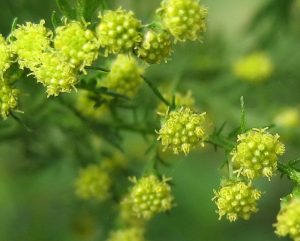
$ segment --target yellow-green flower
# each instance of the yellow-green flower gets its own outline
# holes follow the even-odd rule
[[[76,76],[74,71],[71,65],[67,62],[65,62],[61,55],[56,52],[52,51],[53,52],[46,52],[41,54],[40,56],[43,61],[37,66],[32,69],[34,75],[39,83],[41,83],[47,88],[47,92],[48,96],[54,95],[55,96],[59,95],[62,92],[69,92],[76,87],[74,87],[77,82]]]
[[[171,179],[165,178],[165,177],[161,180],[157,177],[153,175],[145,176],[138,180],[135,178],[132,179],[134,185],[131,190],[129,196],[129,201],[132,208],[133,215],[137,216],[136,217],[148,220],[156,214],[168,211],[173,207],[173,197],[171,193],[171,188],[167,181]]]
[[[295,196],[290,196],[287,200],[283,200],[282,203],[280,211],[277,216],[277,221],[274,225],[276,229],[275,233],[279,236],[288,236],[295,241],[300,241],[300,198]]]
[[[35,24],[28,22],[26,24],[18,26],[18,28],[14,30],[11,34],[9,38],[11,45],[12,52],[18,56],[18,61],[21,68],[27,67],[27,68],[31,69],[42,62],[41,54],[50,47],[50,42],[52,33],[44,27],[45,21],[41,20],[39,24]]]
[[[300,120],[300,113],[299,109],[294,107],[289,107],[291,108],[286,108],[278,112],[274,119],[274,122],[276,126],[286,128],[293,128],[299,126]]]
[[[99,46],[97,39],[94,34],[91,30],[87,29],[87,26],[77,21],[73,21],[55,29],[56,35],[54,39],[54,45],[57,50],[65,57],[68,62],[75,67],[79,67],[82,70],[86,66],[90,66],[97,57],[98,53]]]
[[[6,42],[6,41],[2,35],[0,33],[0,82],[3,78],[3,75],[5,71],[9,68],[11,62],[10,57],[11,53],[9,47]]]
[[[162,61],[167,62],[168,58],[171,56],[172,50],[172,43],[170,34],[165,31],[157,32],[153,30],[148,30],[145,34],[142,43],[137,47],[136,48],[136,53],[138,57],[151,64],[158,64],[162,62]]]
[[[246,220],[250,218],[252,214],[258,211],[257,206],[257,201],[261,196],[261,192],[253,188],[250,184],[246,184],[240,181],[226,181],[221,187],[218,191],[214,191],[215,195],[214,199],[218,208],[219,220],[224,216],[231,222],[235,221],[239,218]]]
[[[190,108],[183,107],[179,109],[168,113],[165,120],[162,124],[161,128],[158,133],[159,135],[158,139],[161,140],[164,150],[170,149],[176,154],[183,152],[186,156],[190,151],[190,150],[198,146],[204,146],[205,132],[204,128],[205,120],[205,113],[198,114],[193,112]]]
[[[111,179],[108,173],[100,165],[94,164],[92,164],[81,170],[75,184],[76,188],[76,193],[78,197],[85,199],[95,199],[101,201],[102,201],[109,197],[111,185],[112,185]]]
[[[238,142],[236,148],[232,152],[232,159],[234,166],[240,174],[250,179],[257,177],[264,176],[270,178],[277,169],[278,156],[283,155],[285,148],[283,144],[279,140],[279,135],[277,134],[273,135],[267,132],[265,127],[265,129],[252,129],[238,136]]]
[[[3,119],[6,119],[8,116],[10,111],[16,108],[18,104],[19,92],[19,90],[13,88],[9,86],[9,85],[6,81],[2,80],[0,80],[0,114]]]
[[[137,62],[133,57],[121,54],[115,59],[111,66],[111,70],[107,75],[100,83],[100,85],[106,87],[111,90],[115,91],[116,93],[130,97],[134,97],[137,93],[140,88],[143,81],[141,76],[143,73],[143,69],[139,66]]]
[[[165,98],[171,102],[174,94],[175,100],[175,106],[188,107],[193,109],[194,107],[195,109],[195,99],[193,96],[191,91],[187,91],[185,94],[177,92],[176,92],[172,94],[172,93],[163,94],[164,98]],[[164,114],[168,111],[168,108],[164,103],[160,102],[156,110],[157,113]]]
[[[127,52],[133,50],[134,46],[142,40],[141,33],[140,31],[142,26],[141,21],[136,18],[135,14],[131,11],[127,11],[121,8],[114,11],[109,10],[100,15],[100,23],[97,28],[97,36],[99,40],[100,46],[104,48],[106,53],[112,53]]]
[[[240,59],[234,64],[233,69],[234,73],[236,77],[242,80],[253,83],[260,83],[265,81],[269,79],[271,76],[273,72],[274,68],[273,64],[271,60],[267,54],[262,52],[256,52],[251,54],[250,54]]]
[[[144,229],[140,227],[131,227],[133,228],[122,229],[111,232],[107,241],[145,241],[144,234]]]
[[[168,31],[174,36],[176,40],[183,41],[189,40],[194,41],[199,39],[201,40],[202,35],[206,30],[206,26],[207,10],[205,7],[201,6],[198,0],[163,0],[160,8],[157,12],[161,14],[163,22]]]

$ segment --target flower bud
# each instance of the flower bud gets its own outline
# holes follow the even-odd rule
[[[10,111],[16,108],[18,104],[19,92],[19,90],[11,88],[7,82],[3,80],[0,80],[0,114],[3,119],[6,119],[8,116]]]
[[[206,31],[206,25],[207,9],[200,5],[199,0],[163,0],[161,7],[157,12],[161,14],[163,22],[168,31],[174,36],[176,40],[183,41],[189,40],[194,41],[202,38],[201,37],[202,33]]]
[[[41,55],[42,62],[40,65],[36,66],[32,69],[34,75],[39,83],[41,83],[47,88],[47,92],[48,96],[54,95],[55,96],[59,95],[62,92],[69,92],[73,89],[75,89],[74,85],[76,84],[77,80],[74,71],[69,63],[65,62],[63,58],[56,52],[46,52]]]
[[[3,36],[0,33],[0,82],[3,78],[3,75],[5,72],[9,67],[11,62],[10,57],[11,53],[9,47],[6,42]]]
[[[106,77],[100,82],[100,85],[106,87],[111,90],[115,91],[116,93],[130,97],[134,97],[137,93],[140,87],[143,82],[141,75],[143,73],[143,69],[139,67],[137,61],[133,57],[124,55],[118,55],[114,62],[112,63],[110,73],[108,73]]]
[[[257,207],[257,200],[261,197],[261,192],[251,186],[239,181],[229,181],[224,183],[218,191],[214,191],[215,195],[214,199],[218,208],[219,220],[225,215],[230,222],[235,221],[239,218],[246,220],[250,218],[252,214],[258,211]]]
[[[99,17],[101,21],[97,28],[97,34],[99,41],[101,47],[105,48],[106,54],[111,53],[117,53],[131,51],[135,45],[141,41],[141,35],[140,31],[142,26],[140,20],[138,20],[132,11],[127,11],[121,8],[114,11],[110,10],[106,11],[101,15]]]
[[[267,132],[266,129],[252,129],[245,133],[238,136],[238,142],[236,147],[231,153],[234,166],[238,173],[250,179],[257,177],[264,176],[270,178],[277,169],[277,165],[278,157],[284,153],[285,148],[283,144],[279,141],[279,134],[273,135]]]
[[[171,188],[168,183],[167,183],[169,179],[164,177],[163,180],[159,180],[155,175],[150,175],[137,180],[134,177],[132,180],[134,184],[130,192],[129,197],[129,201],[132,208],[133,215],[137,216],[136,217],[148,220],[156,214],[168,211],[172,208],[173,204],[173,197],[171,193]]]
[[[92,164],[81,170],[75,184],[76,188],[76,192],[77,196],[83,199],[95,199],[99,201],[102,201],[108,198],[110,189],[111,187],[111,180],[109,175],[100,165]]]
[[[49,48],[50,48],[50,41],[52,33],[44,27],[45,21],[41,20],[39,24],[35,24],[28,22],[26,24],[18,26],[18,28],[14,30],[11,34],[9,38],[11,43],[11,48],[13,53],[17,54],[20,67],[23,68],[25,67],[31,69],[42,62],[41,54]]]
[[[145,34],[142,42],[137,48],[136,46],[136,51],[135,51],[138,57],[151,64],[158,64],[162,62],[162,61],[167,62],[168,59],[171,55],[172,51],[172,47],[171,36],[166,32],[165,31],[161,32],[156,32],[152,30],[148,30]]]
[[[295,241],[299,241],[300,239],[300,197],[298,197],[291,195],[290,197],[283,199],[281,203],[281,207],[280,211],[277,216],[277,223],[274,224],[275,229],[276,229],[275,233],[279,236],[288,236]]]
[[[198,114],[193,112],[192,110],[188,108],[183,107],[178,110],[172,111],[168,114],[167,113],[166,119],[163,123],[158,133],[159,135],[158,139],[161,140],[162,144],[164,148],[163,150],[170,149],[176,154],[183,152],[186,156],[190,151],[190,150],[198,146],[204,146],[205,132],[204,128],[205,120],[205,113]]]
[[[262,52],[256,52],[242,58],[235,63],[233,67],[234,75],[235,73],[236,77],[242,80],[253,83],[259,83],[263,82],[267,80],[271,77],[274,68],[270,58],[264,53]]]
[[[79,67],[81,70],[86,66],[90,66],[95,59],[96,59],[98,55],[98,51],[99,47],[96,38],[91,30],[87,29],[87,27],[79,22],[73,21],[55,29],[56,35],[54,39],[54,43],[55,49],[62,53],[65,58],[69,63],[75,67]]]

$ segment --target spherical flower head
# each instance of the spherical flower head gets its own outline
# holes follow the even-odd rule
[[[111,186],[111,180],[109,175],[100,165],[92,164],[81,170],[75,184],[76,188],[76,192],[77,196],[83,199],[94,199],[99,201],[103,201],[109,197],[109,193]]]
[[[107,241],[145,241],[144,234],[144,229],[140,227],[131,227],[133,228],[122,229],[115,231],[112,232],[109,237]]]
[[[171,37],[169,33],[165,31],[157,32],[153,30],[148,30],[145,34],[142,43],[138,46],[136,47],[136,51],[135,51],[138,57],[151,64],[158,64],[162,62],[167,62],[168,58],[171,56],[172,50],[172,44]]]
[[[2,80],[0,80],[0,114],[3,119],[7,119],[8,116],[10,111],[16,108],[18,104],[19,92],[19,90],[12,88],[9,85],[6,81]]]
[[[98,97],[96,96],[95,96],[88,91],[83,90],[79,90],[81,91],[78,91],[77,102],[76,104],[77,108],[80,112],[82,114],[85,116],[94,120],[98,120],[104,118],[108,113],[108,109],[106,105],[97,106],[96,104],[97,104],[95,100]]]
[[[219,220],[224,216],[231,222],[235,221],[239,218],[246,220],[250,218],[252,214],[258,211],[257,206],[257,202],[261,196],[261,192],[251,186],[240,181],[226,181],[221,187],[218,191],[214,191],[215,195],[213,199],[218,207]]]
[[[232,159],[234,166],[237,170],[238,173],[250,179],[262,176],[271,177],[277,169],[278,156],[283,155],[285,148],[283,144],[279,140],[279,135],[277,134],[273,135],[267,132],[265,127],[265,129],[252,129],[243,134],[238,136],[238,142],[236,147],[232,152]]]
[[[127,11],[121,8],[114,11],[110,10],[106,11],[102,14],[99,17],[101,21],[97,28],[97,36],[101,47],[105,48],[106,54],[110,53],[114,53],[127,52],[133,49],[134,46],[142,40],[140,31],[142,26],[141,21],[136,18],[135,14],[131,11]]]
[[[294,107],[289,107],[291,108],[286,108],[278,112],[274,119],[274,122],[276,126],[286,128],[293,128],[298,126],[300,122],[300,113],[299,109]]]
[[[183,152],[186,156],[190,151],[190,150],[198,146],[204,146],[205,134],[204,125],[205,127],[205,117],[206,113],[200,113],[202,114],[195,113],[189,108],[183,107],[179,109],[171,112],[167,114],[166,118],[161,127],[158,133],[159,135],[158,139],[160,140],[163,146],[163,150],[170,149],[176,154]]]
[[[54,43],[55,49],[62,53],[66,59],[66,61],[70,62],[74,67],[78,67],[82,70],[86,66],[90,66],[97,57],[98,53],[99,46],[97,39],[94,34],[91,30],[87,29],[87,26],[81,23],[76,21],[71,21],[73,22],[67,23],[63,26],[56,28],[56,35],[54,39]]]
[[[149,176],[145,176],[138,180],[134,178],[132,180],[134,184],[130,192],[129,196],[129,200],[131,204],[133,213],[136,217],[148,220],[156,214],[168,211],[173,207],[173,197],[171,193],[171,188],[168,182],[170,179],[163,177],[162,181],[154,175]]]
[[[10,60],[11,52],[8,45],[7,45],[6,41],[2,35],[0,33],[0,82],[2,78],[3,80],[3,75],[5,71],[9,68],[11,62]]]
[[[157,12],[161,14],[163,23],[169,32],[174,36],[176,40],[180,41],[184,41],[189,40],[193,41],[201,39],[202,33],[206,31],[206,26],[207,10],[205,7],[201,6],[198,0],[163,0],[161,7]]]
[[[136,216],[135,212],[133,212],[132,205],[132,203],[129,195],[128,195],[124,197],[120,204],[119,216],[120,222],[126,225],[131,226],[137,227],[141,227],[145,226],[145,222],[148,220],[145,220]]]
[[[41,65],[35,66],[32,70],[33,74],[36,78],[38,82],[42,83],[47,89],[48,96],[52,96],[52,95],[56,96],[63,92],[69,92],[73,89],[75,89],[74,85],[75,85],[77,81],[76,76],[72,67],[68,62],[65,62],[63,58],[57,52],[51,51],[53,52],[46,52],[40,55],[43,61],[39,64]]]
[[[195,108],[195,99],[191,91],[187,91],[185,94],[177,92],[173,93],[175,94],[169,93],[163,94],[164,97],[171,102],[174,94],[175,100],[175,106],[187,107],[191,108]],[[156,111],[157,113],[162,114],[166,113],[168,111],[168,107],[163,103],[160,103],[157,108]]]
[[[44,25],[46,21],[41,20],[39,24],[35,24],[28,22],[26,24],[18,26],[18,28],[13,31],[10,36],[9,39],[11,43],[11,48],[13,53],[17,54],[20,67],[22,68],[26,67],[30,69],[39,64],[44,59],[41,59],[41,53],[48,49],[50,45],[50,41],[52,33],[46,29]]]
[[[267,80],[271,77],[274,68],[273,64],[271,60],[267,54],[262,52],[256,52],[242,58],[235,63],[233,67],[234,75],[235,73],[236,77],[242,80],[252,83],[259,83],[263,82]]]
[[[288,236],[295,241],[300,241],[300,197],[292,197],[285,203],[282,202],[281,209],[277,216],[277,223],[274,224],[276,230],[275,233],[279,236]]]
[[[108,73],[106,77],[101,81],[100,85],[106,87],[109,89],[114,91],[119,94],[124,95],[131,98],[135,96],[140,88],[143,81],[141,76],[143,73],[143,69],[139,67],[137,61],[133,57],[120,54],[112,64],[111,67],[110,73]]]

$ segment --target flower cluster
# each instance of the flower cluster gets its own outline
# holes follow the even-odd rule
[[[53,35],[51,31],[47,30],[45,26],[44,27],[45,21],[41,20],[39,24],[35,24],[28,22],[23,25],[19,25],[11,34],[9,38],[11,48],[13,53],[17,55],[19,64],[21,68],[25,67],[31,69],[37,65],[41,63],[42,59],[41,58],[41,54],[46,50],[50,48],[50,43],[52,35]]]
[[[205,121],[205,113],[198,114],[193,112],[190,108],[183,107],[179,109],[171,112],[167,114],[166,119],[162,124],[161,128],[158,132],[159,137],[158,138],[162,143],[164,150],[169,149],[173,150],[175,154],[182,152],[187,155],[190,151],[193,148],[204,145],[205,135],[204,125]]]
[[[235,221],[240,218],[247,220],[250,218],[251,214],[257,212],[257,200],[261,197],[261,192],[254,188],[250,185],[240,181],[230,181],[224,183],[218,191],[214,191],[215,195],[214,199],[218,209],[219,218],[221,219],[225,214],[226,217],[230,222]]]
[[[142,178],[138,180],[135,178],[132,179],[134,185],[131,190],[128,197],[128,201],[134,215],[139,218],[143,219],[148,220],[154,216],[154,215],[159,213],[168,211],[172,208],[173,204],[173,197],[171,193],[171,188],[168,183],[170,179],[165,177],[161,180],[154,175],[149,175]]]
[[[36,78],[38,82],[42,83],[47,89],[48,96],[54,95],[55,96],[62,92],[69,92],[75,88],[75,84],[77,83],[77,79],[73,69],[67,62],[65,62],[61,55],[56,52],[46,52],[40,55],[43,60],[36,66],[32,68],[33,74]]]
[[[279,236],[288,236],[294,240],[295,241],[299,241],[300,239],[300,198],[292,195],[290,197],[286,198],[288,200],[282,200],[282,204],[281,209],[278,215],[277,216],[277,221],[274,225],[276,229],[275,233]]]
[[[87,167],[81,170],[78,178],[75,185],[76,185],[76,193],[80,198],[87,199],[95,199],[101,201],[105,200],[109,195],[109,193],[111,186],[111,179],[109,175],[101,166],[101,165],[92,164]]]
[[[144,231],[142,228],[136,227],[131,227],[133,228],[122,229],[115,231],[112,232],[109,237],[107,241],[145,241],[144,235]]]
[[[141,22],[137,19],[132,11],[127,11],[121,8],[114,11],[110,10],[105,12],[99,16],[101,21],[97,28],[97,34],[99,41],[101,47],[105,48],[106,53],[117,53],[132,50],[137,43],[141,42],[142,38],[140,30],[142,26]]]
[[[98,54],[98,48],[99,50],[98,42],[92,31],[88,29],[80,22],[73,21],[63,26],[58,27],[55,31],[56,35],[54,39],[54,43],[55,49],[62,53],[62,55],[67,59],[65,60],[71,63],[74,67],[78,67],[82,69],[86,66],[90,66],[95,59],[97,58]]]
[[[271,76],[274,68],[272,63],[270,59],[265,53],[261,52],[255,52],[239,60],[234,64],[233,69],[234,73],[239,79],[253,83],[260,83],[269,79]]]
[[[3,119],[6,119],[8,116],[10,111],[16,108],[18,104],[18,102],[19,90],[13,88],[9,86],[10,85],[3,80],[0,80],[0,114]]]
[[[142,59],[151,64],[158,64],[164,61],[166,62],[170,56],[172,52],[172,44],[171,37],[169,33],[165,31],[157,32],[153,30],[148,30],[145,34],[142,42],[136,49],[137,56]]]
[[[114,61],[111,66],[111,70],[107,75],[100,83],[100,85],[108,88],[109,89],[114,91],[119,94],[129,97],[134,97],[139,89],[143,81],[141,76],[144,70],[139,66],[137,62],[133,57],[120,54]]]
[[[0,33],[0,82],[3,78],[3,75],[5,72],[9,67],[11,62],[10,58],[11,56],[10,50],[6,42],[6,41],[2,35]]]
[[[190,40],[194,41],[201,38],[201,34],[206,30],[206,25],[207,9],[201,6],[198,0],[163,0],[161,7],[158,11],[162,17],[163,23],[170,33],[174,36],[176,40],[183,41]]]
[[[252,129],[238,136],[238,143],[236,147],[232,153],[232,159],[234,166],[240,174],[250,179],[258,177],[263,176],[270,178],[277,169],[277,163],[278,157],[284,153],[285,148],[283,144],[279,141],[279,134],[273,135],[267,132],[266,129]]]
[[[288,107],[290,108],[286,108],[278,112],[274,119],[274,122],[276,126],[284,128],[293,128],[298,126],[300,122],[300,111],[298,108],[294,107]]]

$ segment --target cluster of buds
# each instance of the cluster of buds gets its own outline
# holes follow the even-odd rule
[[[166,115],[165,120],[162,124],[161,128],[158,132],[159,137],[158,138],[162,143],[164,150],[170,149],[176,154],[183,152],[186,156],[190,151],[190,150],[198,146],[204,146],[205,134],[205,113],[198,114],[193,112],[190,108],[186,107],[181,107],[180,109],[172,111]]]
[[[237,172],[249,179],[251,179],[262,176],[265,176],[270,179],[270,178],[277,169],[277,165],[278,157],[284,153],[285,149],[284,145],[279,141],[279,134],[273,135],[267,132],[266,129],[252,129],[238,136],[238,142],[236,147],[232,152],[232,161]]]
[[[99,201],[102,201],[108,198],[109,196],[110,191],[112,183],[111,179],[108,173],[98,164],[92,164],[87,167],[81,170],[75,184],[76,188],[76,193],[78,197],[85,199],[95,199]]]
[[[171,193],[171,188],[168,182],[171,179],[163,177],[162,181],[156,175],[149,175],[142,178],[138,180],[135,178],[131,178],[134,185],[130,191],[126,201],[128,206],[130,207],[134,216],[141,219],[148,220],[156,214],[169,211],[173,206],[173,197]]]
[[[100,85],[108,88],[109,89],[114,91],[119,94],[129,97],[134,97],[140,88],[143,81],[142,78],[143,70],[138,64],[134,57],[123,55],[121,54],[115,59],[111,66],[111,70],[107,75],[100,83]]]
[[[270,59],[265,53],[261,52],[256,52],[242,58],[235,63],[233,67],[234,75],[235,73],[236,77],[242,80],[252,83],[259,83],[263,82],[267,80],[271,77],[274,68],[273,64]]]
[[[218,208],[218,212],[220,220],[224,215],[230,222],[235,221],[239,218],[246,220],[250,218],[253,213],[257,212],[257,200],[261,197],[261,192],[253,188],[250,184],[246,184],[240,181],[228,181],[222,184],[220,190],[215,191],[215,197],[213,198]]]
[[[70,64],[82,70],[85,66],[90,66],[97,57],[99,48],[97,39],[92,31],[86,28],[86,26],[79,22],[73,21],[68,24],[66,20],[66,24],[55,29],[56,35],[54,39],[54,43],[55,49],[62,53],[62,54]]]
[[[300,197],[297,195],[292,194],[282,200],[281,203],[281,207],[280,211],[277,216],[277,221],[274,225],[275,229],[275,233],[279,236],[288,236],[294,240],[295,241],[299,241],[300,239]]]
[[[11,59],[10,61],[11,56],[11,52],[6,41],[2,35],[0,33],[0,82],[3,78],[3,75],[5,72],[9,67],[11,63]]]
[[[0,116],[4,119],[6,119],[8,116],[10,111],[16,108],[18,104],[18,102],[19,90],[12,88],[6,81],[2,80],[0,80]]]
[[[168,31],[174,36],[176,40],[180,41],[184,41],[189,40],[193,41],[201,39],[201,35],[206,29],[206,25],[207,9],[203,7],[199,4],[198,0],[163,0],[161,7],[158,11],[161,15],[164,24]]]

